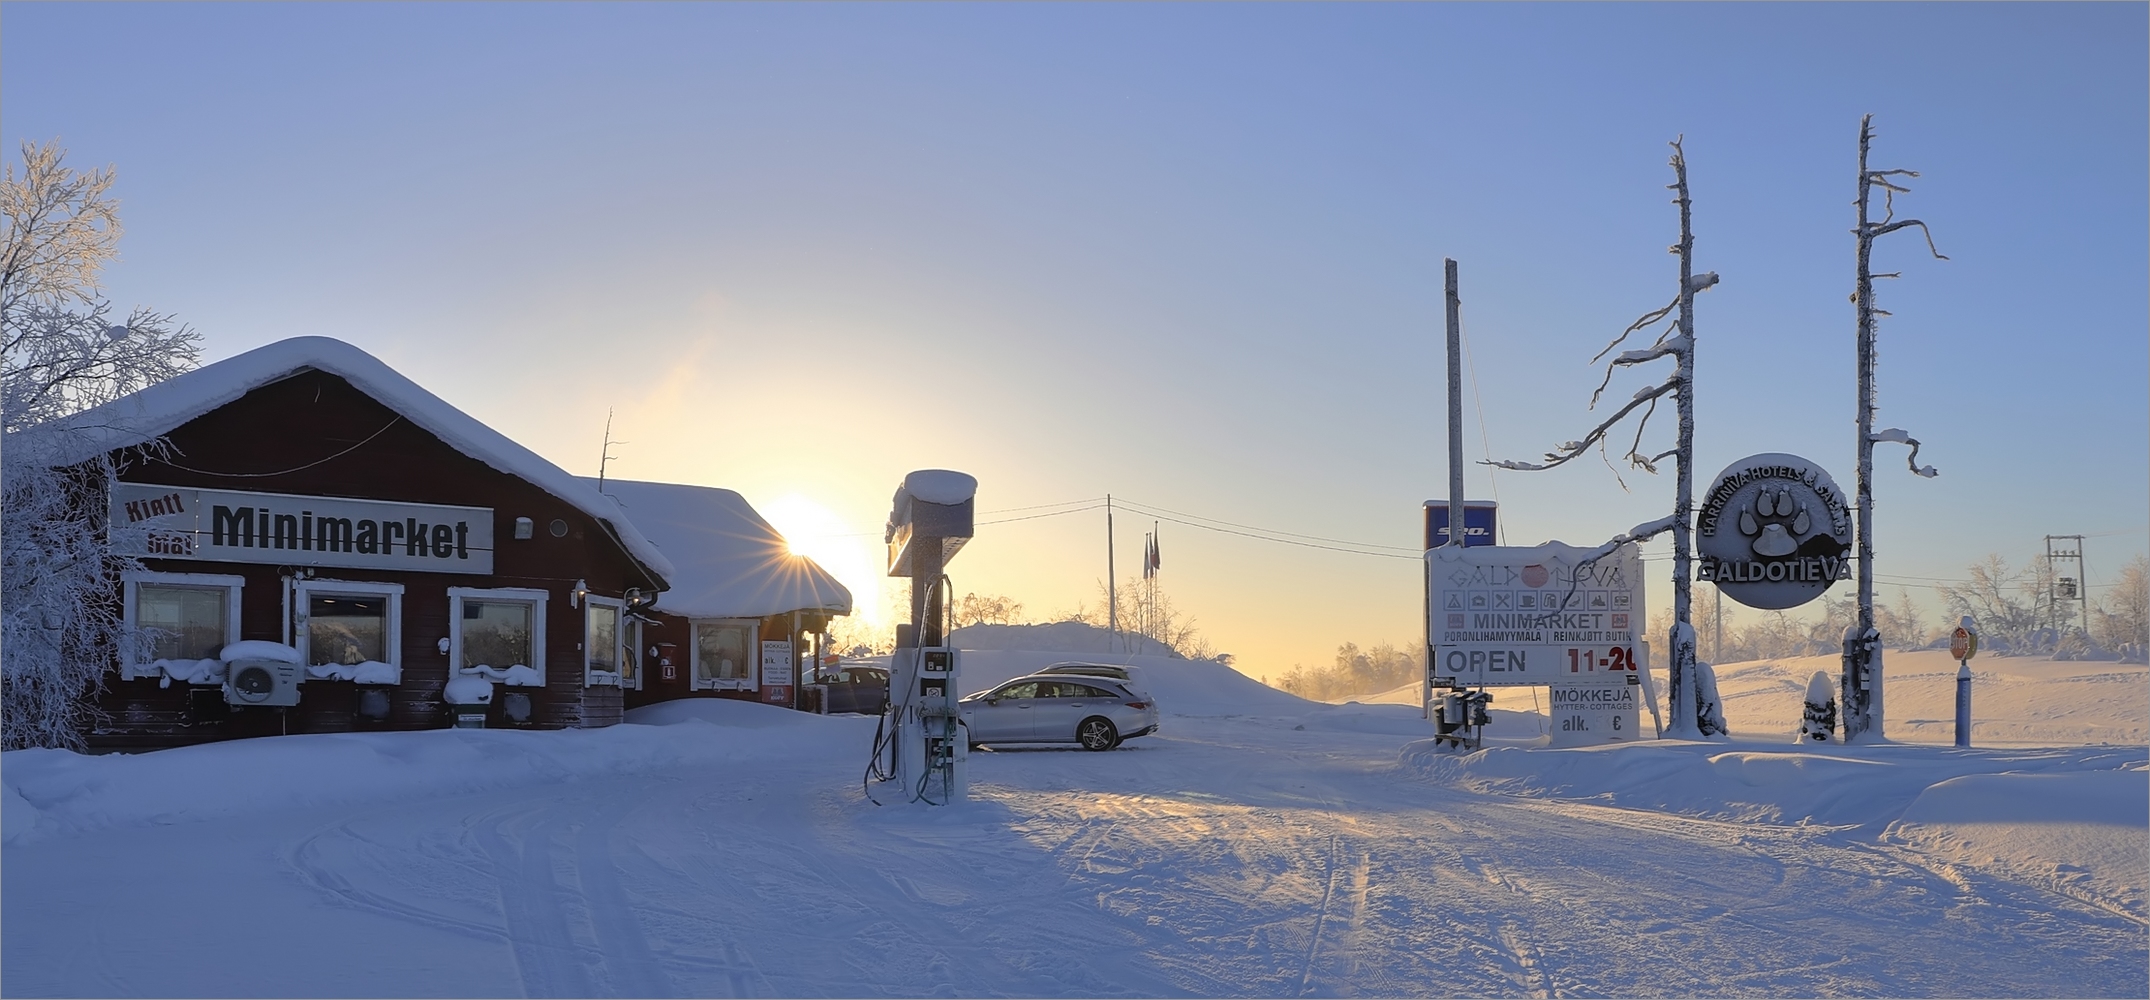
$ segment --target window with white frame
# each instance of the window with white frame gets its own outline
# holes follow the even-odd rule
[[[622,639],[625,633],[623,626],[624,601],[593,595],[585,596],[585,628],[584,651],[585,685],[620,685],[623,674]]]
[[[450,658],[457,672],[473,673],[493,679],[508,679],[508,671],[521,666],[534,673],[538,686],[543,684],[545,673],[545,628],[547,591],[521,588],[449,588],[450,610]]]
[[[752,689],[756,688],[758,641],[758,623],[752,620],[727,621],[714,620],[694,622],[692,686],[697,689]]]
[[[304,579],[293,583],[294,640],[311,677],[318,679],[359,679],[381,682],[400,679],[403,584],[325,579]]]
[[[123,574],[123,620],[130,633],[143,637],[147,646],[138,657],[127,657],[121,664],[122,679],[159,675],[161,671],[151,666],[158,660],[198,660],[218,658],[222,647],[239,638],[240,600],[245,578],[233,575],[142,572]]]

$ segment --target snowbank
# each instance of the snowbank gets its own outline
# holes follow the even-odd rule
[[[2075,883],[2076,895],[2144,917],[2144,888],[2150,874],[2150,748],[2108,747],[2041,749],[1960,749],[1902,744],[1861,746],[1657,741],[1567,749],[1499,745],[1461,756],[1422,740],[1405,745],[1399,757],[1402,769],[1426,779],[1499,794],[1574,800],[1725,821],[1834,828],[1847,837],[1911,845],[1964,863],[1999,865],[2048,877],[2058,892]]]
[[[950,635],[951,644],[962,650],[1001,650],[1052,651],[1092,657],[1116,657],[1134,655],[1178,658],[1178,654],[1162,643],[1144,636],[1123,633],[1116,635],[1110,631],[1080,622],[1069,621],[1034,625],[975,624],[955,629]],[[1117,659],[1106,659],[1098,662],[1122,662]]]
[[[324,734],[246,739],[139,754],[85,755],[41,748],[0,754],[0,834],[9,844],[112,827],[173,824],[328,806],[345,806],[693,768],[814,753],[856,754],[863,761],[876,720],[856,717],[824,717],[750,703],[699,699],[630,712],[630,724],[595,730],[523,731],[454,729],[421,732]],[[698,724],[677,725],[691,716]]]

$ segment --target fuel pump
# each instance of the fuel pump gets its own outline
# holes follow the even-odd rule
[[[885,538],[889,554],[889,575],[911,578],[911,623],[898,629],[897,648],[891,658],[889,705],[883,728],[887,737],[876,746],[876,767],[886,778],[900,782],[903,800],[945,804],[963,801],[967,794],[967,733],[958,714],[960,658],[947,642],[946,619],[951,589],[944,566],[973,534],[976,479],[966,474],[944,470],[923,470],[910,473],[896,492]],[[883,750],[894,758],[881,767]]]

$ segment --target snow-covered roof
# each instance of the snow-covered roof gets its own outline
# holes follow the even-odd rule
[[[823,610],[847,615],[852,609],[852,595],[836,578],[810,559],[790,552],[785,539],[738,493],[722,488],[606,479],[602,487],[669,558],[676,569],[655,610],[685,617],[757,617],[799,610]]]
[[[44,425],[51,431],[58,464],[69,464],[155,439],[254,390],[309,369],[336,375],[464,454],[502,472],[518,477],[610,526],[630,554],[662,579],[673,580],[675,569],[662,550],[622,515],[615,503],[578,478],[446,402],[362,350],[336,339],[308,336],[279,341],[191,371],[103,405]]]

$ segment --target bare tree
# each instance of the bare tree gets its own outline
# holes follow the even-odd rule
[[[1938,473],[1933,467],[1917,465],[1919,441],[1897,427],[1875,431],[1875,337],[1877,317],[1889,315],[1875,304],[1873,279],[1900,277],[1900,273],[1873,274],[1869,263],[1875,239],[1914,226],[1921,231],[1935,259],[1948,259],[1937,251],[1924,221],[1893,217],[1893,194],[1909,192],[1896,179],[1919,176],[1916,171],[1900,169],[1876,170],[1869,167],[1872,115],[1862,117],[1859,146],[1856,242],[1856,283],[1852,298],[1856,311],[1858,384],[1857,393],[1857,621],[1843,636],[1842,721],[1846,743],[1858,740],[1870,731],[1879,736],[1883,725],[1883,684],[1878,660],[1883,638],[1875,626],[1872,524],[1872,449],[1879,442],[1903,443],[1911,449],[1906,463],[1913,474],[1930,479]],[[1870,219],[1871,192],[1876,186],[1883,190],[1884,218],[1878,221]]]
[[[106,495],[118,468],[109,454],[84,459],[70,454],[70,436],[88,429],[58,420],[193,368],[198,363],[199,337],[164,314],[136,308],[119,324],[97,281],[102,267],[114,259],[121,230],[111,168],[81,173],[66,167],[58,145],[24,143],[22,173],[10,166],[0,180],[0,213],[5,219],[4,250],[0,250],[0,425],[6,432],[0,460],[0,746],[81,747],[84,707],[117,657],[148,637],[124,635],[117,593],[120,573],[140,564],[114,554],[105,520]]]
[[[1623,458],[1632,466],[1655,474],[1659,463],[1670,457],[1676,465],[1675,505],[1671,516],[1639,525],[1609,542],[1584,563],[1610,553],[1622,543],[1643,541],[1669,531],[1674,539],[1673,579],[1674,589],[1673,622],[1669,639],[1668,691],[1671,719],[1665,735],[1691,737],[1723,734],[1720,709],[1714,702],[1714,683],[1702,683],[1697,676],[1696,634],[1692,626],[1691,529],[1693,503],[1692,462],[1693,447],[1694,295],[1720,281],[1715,273],[1694,274],[1690,195],[1681,138],[1670,142],[1675,182],[1668,186],[1680,211],[1680,241],[1668,249],[1679,258],[1679,287],[1672,302],[1641,316],[1590,360],[1594,364],[1639,331],[1646,331],[1669,318],[1673,320],[1648,348],[1624,351],[1612,358],[1590,404],[1594,409],[1618,369],[1672,357],[1676,368],[1663,381],[1639,390],[1620,408],[1578,440],[1567,442],[1546,454],[1542,462],[1501,461],[1486,463],[1511,470],[1538,471],[1563,465],[1596,447],[1603,456],[1610,431],[1640,408],[1632,442]],[[1653,455],[1642,452],[1643,434],[1662,397],[1672,395],[1679,421],[1674,447]]]

